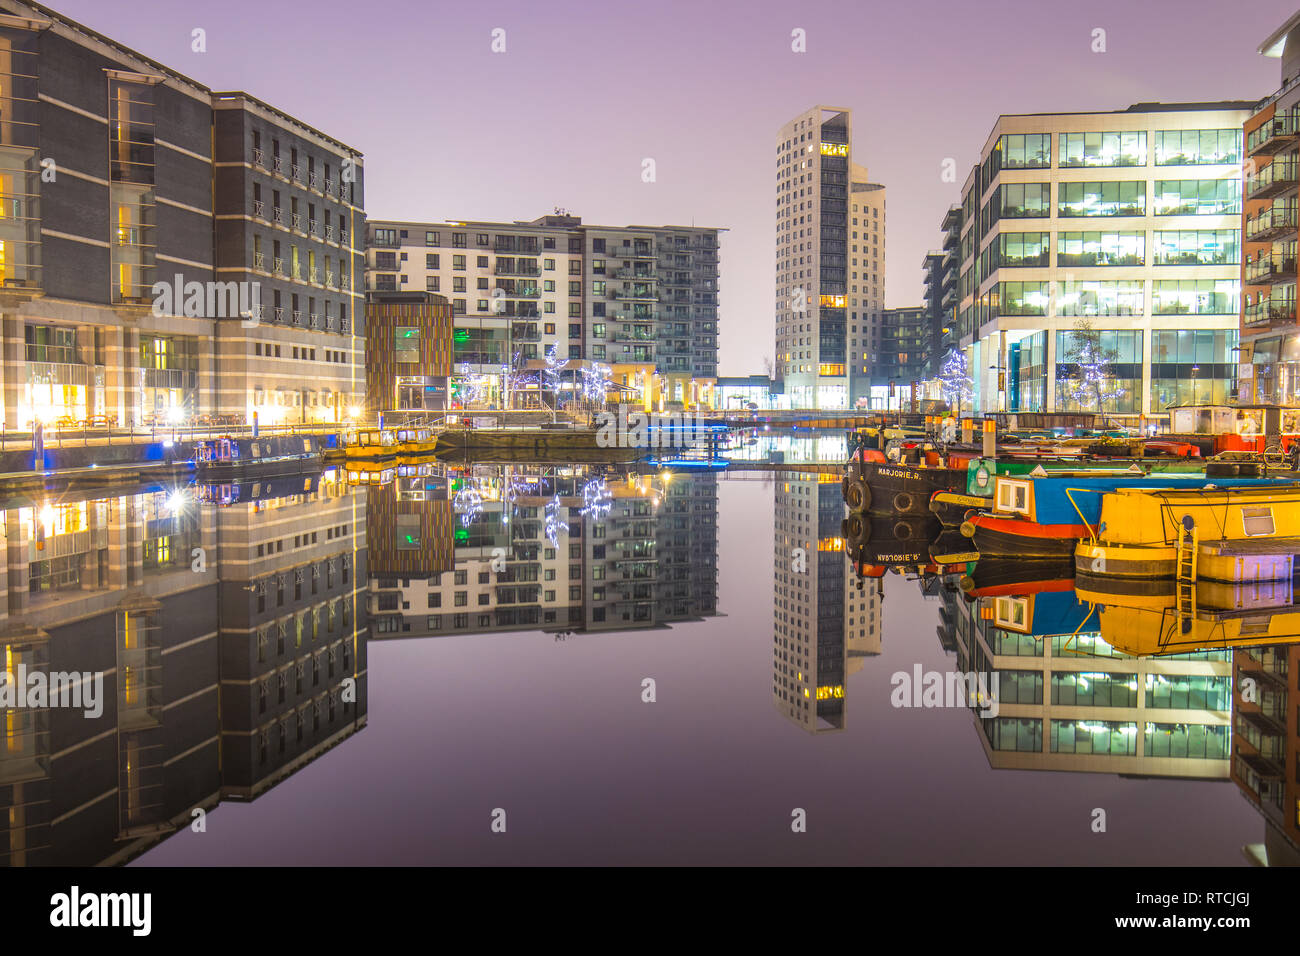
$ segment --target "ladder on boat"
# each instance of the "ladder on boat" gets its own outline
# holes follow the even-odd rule
[[[1176,588],[1177,608],[1180,631],[1185,634],[1191,631],[1197,613],[1196,598],[1197,565],[1198,553],[1198,533],[1190,515],[1183,518],[1177,543],[1176,556]]]

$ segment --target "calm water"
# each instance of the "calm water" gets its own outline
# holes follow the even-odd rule
[[[9,751],[0,755],[0,854],[9,865],[115,862],[150,864],[978,863],[1243,864],[1242,845],[1265,842],[1266,816],[1230,774],[1230,718],[1221,701],[1236,650],[1156,666],[1115,655],[1088,631],[1064,650],[1045,639],[1000,634],[959,591],[957,574],[923,584],[911,572],[858,581],[837,537],[843,511],[838,482],[792,472],[672,476],[482,467],[399,477],[369,486],[328,479],[214,490],[137,489],[110,497],[33,503],[7,512],[9,629],[4,640],[38,667],[104,673],[105,713],[96,719],[69,708],[4,716]],[[969,671],[992,639],[1005,655],[1000,718],[982,718],[970,706],[894,707],[895,673]],[[187,827],[194,807],[206,808],[205,833]],[[791,832],[796,807],[806,814],[806,832]],[[1094,809],[1105,810],[1106,832],[1093,832]],[[504,810],[505,833],[493,832],[494,811]],[[1196,756],[1148,756],[1190,746]],[[1107,701],[1083,696],[1104,683]]]

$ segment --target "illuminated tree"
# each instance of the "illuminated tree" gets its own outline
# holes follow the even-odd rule
[[[944,398],[952,408],[959,411],[962,402],[970,400],[973,394],[973,388],[965,352],[954,348],[947,354],[939,373],[940,388]]]
[[[1095,329],[1087,319],[1080,319],[1066,338],[1066,348],[1063,356],[1058,359],[1058,384],[1061,392],[1081,409],[1102,411],[1105,404],[1121,397],[1128,392],[1115,381],[1113,365],[1119,356],[1115,350],[1102,347],[1101,332]]]

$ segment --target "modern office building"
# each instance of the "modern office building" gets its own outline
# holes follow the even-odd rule
[[[867,168],[853,163],[850,110],[816,106],[788,122],[778,133],[776,145],[776,285],[775,309],[776,379],[782,383],[791,408],[847,408],[872,396],[872,354],[879,351],[885,280],[885,187],[869,182]]]
[[[455,327],[454,375],[492,378],[486,402],[500,404],[503,368],[546,358],[552,347],[559,359],[611,365],[614,383],[651,394],[654,403],[680,402],[684,407],[711,406],[717,374],[718,298],[718,229],[698,227],[609,227],[584,224],[580,217],[558,212],[527,222],[371,222],[367,254],[368,288],[375,291],[431,291],[450,299]]]
[[[361,292],[351,284],[361,256],[354,242],[363,221],[360,153],[245,93],[212,90],[38,4],[0,0],[0,73],[8,91],[6,121],[0,124],[0,183],[6,196],[0,230],[0,330],[3,334],[3,423],[12,430],[44,425],[174,422],[205,414],[283,422],[331,419],[361,391],[356,377],[360,350],[353,323]]]
[[[1294,405],[1300,397],[1300,335],[1297,331],[1296,282],[1298,205],[1297,190],[1300,185],[1300,88],[1295,81],[1300,75],[1300,13],[1295,14],[1258,47],[1262,55],[1280,58],[1280,88],[1258,104],[1244,124],[1246,182],[1242,222],[1245,251],[1242,264],[1241,348],[1238,371],[1239,400]]]
[[[999,116],[963,189],[956,343],[965,351],[973,381],[974,411],[1098,411],[1120,416],[1159,415],[1172,403],[1228,399],[1235,369],[1241,278],[1241,129],[1252,104],[1236,102],[1138,105],[1119,111]],[[1104,387],[1087,388],[1084,374],[1101,367]]]

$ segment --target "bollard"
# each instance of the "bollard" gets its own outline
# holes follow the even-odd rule
[[[973,439],[974,423],[972,419],[961,419],[961,440],[963,444],[969,444],[973,443]]]
[[[996,421],[993,419],[985,419],[983,423],[983,436],[982,455],[986,458],[992,458],[996,456]]]

